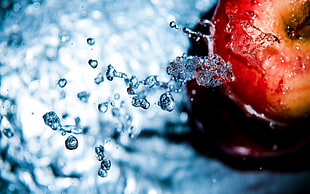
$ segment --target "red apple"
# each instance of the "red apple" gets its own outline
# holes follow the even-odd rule
[[[236,80],[216,88],[207,88],[199,85],[194,81],[190,81],[187,85],[187,92],[190,103],[188,103],[193,128],[192,133],[192,145],[204,154],[226,159],[231,163],[231,157],[239,162],[232,162],[243,167],[248,159],[260,163],[265,160],[265,167],[272,160],[271,168],[286,168],[294,167],[307,168],[309,161],[307,154],[310,148],[310,71],[309,65],[310,53],[310,32],[309,21],[310,1],[272,0],[220,0],[214,15],[210,12],[202,17],[210,20],[212,16],[215,24],[214,45],[214,54],[218,54],[226,61],[231,62],[233,72]],[[207,56],[208,46],[192,40],[192,46],[189,51],[189,55]],[[208,34],[208,30],[198,25],[195,30]],[[293,165],[284,164],[280,167],[284,159]]]
[[[214,38],[214,53],[219,55],[225,60],[231,62],[233,72],[236,78],[235,81],[227,84],[223,87],[226,95],[235,102],[249,115],[265,120],[274,124],[286,124],[299,119],[309,118],[310,108],[310,20],[310,0],[221,0],[216,10],[213,20],[216,28]]]

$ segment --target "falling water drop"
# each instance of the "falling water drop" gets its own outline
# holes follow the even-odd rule
[[[158,104],[161,108],[161,109],[169,112],[173,111],[175,106],[174,99],[171,93],[165,93],[161,95]]]
[[[102,161],[105,157],[104,152],[104,147],[101,145],[99,145],[95,147],[95,152],[97,155],[97,159],[98,161]]]
[[[94,82],[98,85],[104,81],[104,75],[100,72],[94,80]]]
[[[3,134],[8,138],[10,138],[14,136],[14,133],[12,129],[10,128],[4,128],[3,130]]]
[[[65,142],[65,145],[67,149],[72,150],[76,149],[78,146],[78,141],[76,137],[72,135],[68,136],[68,137]]]
[[[60,120],[56,113],[52,111],[45,113],[43,116],[44,123],[54,130],[56,130],[61,128],[61,125]]]
[[[89,59],[88,63],[90,67],[91,66],[94,70],[98,65],[98,61],[93,59]]]
[[[68,81],[64,78],[62,78],[58,80],[58,85],[60,88],[64,88],[66,86],[67,82]]]
[[[93,38],[87,38],[87,44],[91,46],[95,44],[95,39]]]
[[[107,170],[103,169],[100,168],[98,171],[98,176],[102,177],[103,178],[107,177],[107,174],[108,176]]]
[[[87,103],[90,96],[90,94],[88,92],[84,91],[80,92],[77,94],[78,99],[83,102]]]
[[[98,105],[98,110],[103,113],[107,112],[108,108],[108,104],[110,104],[108,102],[104,102],[99,104]]]
[[[111,166],[111,161],[108,159],[104,159],[101,163],[101,169],[108,170],[110,170]]]

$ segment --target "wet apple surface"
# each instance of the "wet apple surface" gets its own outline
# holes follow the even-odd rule
[[[259,107],[255,104],[266,107],[266,104],[261,105],[259,99],[264,99],[264,103],[267,102],[266,98],[266,94],[261,91],[258,84],[258,88],[248,88],[253,82],[252,77],[244,77],[243,71],[247,71],[248,67],[242,67],[242,62],[247,61],[239,56],[233,55],[230,49],[221,48],[215,46],[215,53],[219,53],[226,60],[231,60],[231,62],[238,62],[237,66],[232,63],[234,73],[236,77],[236,81],[217,88],[208,88],[200,86],[194,81],[187,83],[187,93],[190,106],[189,108],[192,116],[192,125],[195,126],[192,133],[192,144],[201,152],[209,156],[215,157],[230,165],[239,169],[251,169],[257,170],[261,167],[277,170],[296,170],[309,169],[308,165],[309,161],[307,155],[310,149],[309,142],[310,138],[309,129],[310,124],[308,115],[303,112],[302,116],[297,117],[296,115],[287,116],[287,112],[275,114],[275,112],[260,112],[260,108],[256,109],[261,115],[268,116],[267,120],[256,115],[250,114],[244,109],[244,105],[254,103],[253,107]],[[189,55],[208,56],[208,49],[204,41],[192,41],[192,46],[189,51]],[[308,86],[305,80],[304,90],[299,93],[301,102],[300,106],[296,112],[305,111],[309,111],[307,101],[302,101],[309,95]],[[229,35],[215,34],[215,38],[219,39],[220,44],[225,44],[231,41]],[[230,94],[234,92],[237,90],[238,95],[243,95],[246,97],[240,99],[232,98]],[[202,18],[211,19],[214,9],[206,14]],[[202,27],[198,25],[195,30],[204,33],[209,33]],[[223,12],[225,7],[218,9],[216,17],[221,17],[219,12]],[[224,23],[216,23],[216,29],[223,28]],[[294,63],[294,66],[308,61],[303,59]],[[269,36],[276,42],[284,40]],[[281,65],[288,69],[292,67],[291,66]],[[251,95],[256,95],[256,98],[250,99]],[[310,54],[303,52],[306,58]],[[310,71],[305,67],[304,73]],[[241,85],[237,79],[244,81]],[[283,115],[287,119],[283,123]],[[274,122],[274,120],[279,120],[280,117],[281,122]],[[300,77],[307,80],[304,75]],[[249,100],[244,104],[244,99]],[[243,38],[234,38],[238,40]],[[295,93],[300,91],[294,90]],[[279,68],[275,65],[275,69]]]
[[[268,1],[264,0],[256,1],[241,1],[227,0],[221,1],[213,18],[216,28],[214,38],[214,52],[222,56],[224,60],[231,62],[236,81],[225,86],[225,93],[243,109],[246,113],[264,120],[271,122],[275,125],[285,125],[291,122],[302,119],[309,119],[310,107],[310,70],[309,66],[310,52],[310,43],[306,34],[310,34],[307,18],[309,17],[310,7],[309,2],[304,0],[292,1]]]

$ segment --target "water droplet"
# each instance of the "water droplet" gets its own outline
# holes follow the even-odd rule
[[[114,98],[115,100],[119,100],[120,98],[120,94],[116,93],[115,95],[114,93]]]
[[[229,23],[228,22],[225,28],[225,30],[227,33],[231,33],[233,29],[233,26]]]
[[[130,86],[127,89],[127,93],[130,95],[134,95],[138,93],[138,89],[141,82],[140,82],[136,76],[132,76],[129,80],[128,85]]]
[[[132,106],[136,107],[140,107],[144,109],[148,109],[150,106],[150,104],[145,97],[133,96],[135,97],[133,97],[131,102]]]
[[[113,113],[111,114],[115,117],[119,117],[121,115],[120,112],[119,108],[113,107],[111,112]]]
[[[74,125],[63,125],[61,128],[62,131],[65,132],[63,135],[66,135],[66,133],[81,134],[85,133],[84,132],[84,131],[81,127],[77,126],[79,125],[76,121],[76,124]]]
[[[45,113],[43,116],[44,123],[54,130],[60,129],[61,127],[60,119],[59,118],[55,112],[51,111],[52,112]]]
[[[171,93],[165,93],[161,95],[158,104],[161,108],[163,110],[170,112],[174,110],[175,104],[174,99]]]
[[[10,128],[4,128],[2,132],[3,132],[4,135],[8,138],[10,138],[14,136],[14,133],[12,129]]]
[[[246,16],[251,17],[251,18],[256,16],[254,12],[252,11],[245,11],[244,14]]]
[[[64,43],[65,42],[69,41],[70,37],[69,35],[65,34],[61,35],[60,34],[59,40],[60,38],[60,41]]]
[[[126,82],[128,79],[128,78],[127,74],[120,72],[116,71],[114,67],[110,64],[109,66],[108,64],[108,68],[106,72],[106,78],[110,81],[112,81],[114,77],[123,78]]]
[[[151,88],[157,84],[158,82],[158,77],[156,76],[149,76],[143,81],[145,82],[143,82],[146,87]]]
[[[116,71],[112,65],[108,65],[108,68],[106,72],[106,78],[110,81],[112,81],[115,76],[116,72]]]
[[[98,85],[104,81],[104,75],[101,73],[100,72],[94,80],[94,82]]]
[[[95,153],[98,155],[104,153],[104,146],[100,145],[99,145],[95,147]]]
[[[95,44],[95,39],[93,38],[87,38],[87,44],[92,46],[93,45]]]
[[[78,141],[76,137],[72,135],[68,136],[68,137],[65,142],[65,145],[67,149],[72,150],[76,149],[78,146]]]
[[[169,24],[170,28],[177,29],[179,29],[179,25],[174,21],[171,21]]]
[[[96,68],[98,65],[98,61],[93,59],[89,59],[88,63],[92,68]]]
[[[58,85],[60,88],[64,88],[66,86],[67,82],[68,81],[64,78],[62,78],[58,80]]]
[[[99,104],[98,105],[98,110],[103,113],[107,112],[108,108],[108,104],[110,104],[108,102],[104,102]]]
[[[99,145],[95,147],[95,152],[97,155],[97,159],[98,161],[102,161],[105,157],[104,152],[104,147],[101,145]]]
[[[77,95],[77,98],[81,101],[87,103],[90,96],[91,95],[87,92],[85,91],[81,91],[83,92],[79,92]]]
[[[108,170],[110,170],[111,166],[111,161],[108,159],[104,159],[103,161],[102,159],[101,165],[101,169]]]
[[[102,177],[103,178],[107,177],[107,174],[108,176],[107,170],[103,169],[100,168],[98,171],[98,176]]]

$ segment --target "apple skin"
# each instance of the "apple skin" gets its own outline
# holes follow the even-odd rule
[[[288,0],[221,0],[218,5],[213,20],[216,28],[214,38],[214,53],[219,55],[225,60],[231,62],[234,75],[235,75],[235,81],[227,84],[223,87],[224,93],[228,96],[244,110],[247,114],[269,122],[273,125],[285,125],[301,119],[309,119],[310,111],[310,50],[309,27],[305,26],[303,30],[297,29],[304,20],[310,9],[310,2],[306,0],[298,0],[293,2]],[[293,31],[289,31],[289,28],[300,30],[298,36]]]

